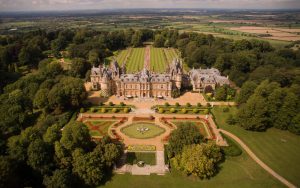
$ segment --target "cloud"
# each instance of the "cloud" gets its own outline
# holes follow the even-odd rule
[[[0,11],[19,10],[61,10],[84,9],[105,9],[128,8],[243,8],[258,8],[262,9],[269,8],[275,9],[273,8],[296,8],[300,9],[300,0],[0,0]]]

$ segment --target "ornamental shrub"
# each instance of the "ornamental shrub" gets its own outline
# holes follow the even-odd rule
[[[101,108],[101,113],[106,113],[106,109],[105,108]]]
[[[118,112],[118,109],[117,108],[113,108],[112,111],[114,113]]]
[[[202,112],[205,114],[209,114],[209,110],[207,109],[206,109]]]
[[[129,111],[129,108],[125,108],[123,109],[124,113],[129,113],[130,109]]]
[[[175,113],[177,111],[173,108],[171,108],[170,111],[171,113]]]
[[[201,107],[202,106],[201,103],[197,103],[197,107]]]
[[[186,103],[187,108],[188,107],[191,107],[191,104],[190,103]]]
[[[193,111],[193,113],[198,113],[200,111],[196,108],[194,108]]]
[[[167,101],[165,104],[166,107],[170,106],[170,105]]]
[[[183,112],[181,113],[185,113],[183,114],[187,113],[187,111],[184,107],[181,111]]]
[[[108,102],[110,103],[107,105],[112,106],[114,105],[113,102]]]
[[[175,104],[176,107],[179,107],[180,105],[177,101]]]
[[[163,108],[159,108],[159,113],[164,113],[164,109]]]
[[[90,111],[93,113],[96,111],[95,108],[91,108]]]
[[[84,108],[80,108],[80,113],[84,113],[85,112]]]
[[[122,102],[121,101],[120,106],[125,106],[124,102]]]

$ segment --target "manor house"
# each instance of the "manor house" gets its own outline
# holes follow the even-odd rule
[[[171,94],[172,90],[180,90],[182,86],[182,79],[183,75],[182,62],[176,59],[172,63],[167,73],[162,74],[156,73],[150,71],[145,68],[141,71],[137,73],[127,74],[125,66],[124,65],[121,69],[116,61],[112,62],[110,67],[101,66],[97,67],[93,67],[91,71],[91,75],[92,89],[97,90],[101,90],[101,94],[104,96],[108,96],[112,94],[116,94],[118,96],[123,96],[128,98],[137,97],[149,98],[153,97],[162,98],[171,98]]]
[[[207,87],[211,87],[213,90],[218,85],[230,84],[228,78],[221,76],[219,71],[216,69],[193,69],[188,74],[184,74],[182,64],[183,63],[175,58],[165,73],[155,73],[145,68],[139,72],[130,74],[126,72],[125,66],[120,67],[116,61],[113,61],[109,67],[100,65],[99,67],[92,67],[91,74],[92,90],[100,90],[102,96],[109,96],[114,94],[120,97],[133,98],[133,97],[146,98],[172,98],[172,91],[180,90],[183,87],[193,86],[193,90],[201,92]]]

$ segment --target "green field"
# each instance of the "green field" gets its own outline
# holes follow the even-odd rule
[[[225,123],[225,121],[229,114],[223,112],[222,107],[213,107],[213,113],[215,114],[218,125],[221,128],[229,131],[237,136],[245,142],[260,159],[268,165],[276,172],[297,186],[300,186],[300,164],[300,136],[295,135],[287,131],[284,131],[273,128],[268,129],[266,132],[257,132],[247,131],[241,128],[237,125],[232,126]],[[234,114],[237,108],[231,107],[229,112]]]
[[[202,136],[204,137],[208,137],[209,135],[209,134],[206,129],[205,126],[204,122],[200,121],[183,121],[185,122],[181,121],[173,121],[171,122],[177,126],[182,124],[188,122],[186,123],[191,123],[196,126],[199,130]]]
[[[135,123],[125,127],[121,129],[121,133],[122,132],[126,135],[133,138],[142,139],[150,138],[155,137],[165,132],[165,129],[162,128],[152,123],[142,122],[138,122],[140,123]],[[137,129],[143,129],[141,128],[145,128],[149,129],[143,132],[142,132]]]
[[[144,67],[145,49],[146,48],[133,48],[128,60],[126,63],[126,69],[127,73],[134,73],[140,71],[144,68]]]
[[[128,152],[126,156],[126,163],[129,164],[134,165],[132,164],[137,164],[137,162],[142,161],[146,162],[145,163],[145,164],[152,165],[156,165],[156,154],[153,152]]]

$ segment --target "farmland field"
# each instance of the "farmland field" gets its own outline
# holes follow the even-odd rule
[[[144,66],[145,50],[145,48],[133,48],[131,53],[128,59],[128,62],[126,62],[126,69],[127,73],[134,73],[142,70]]]

